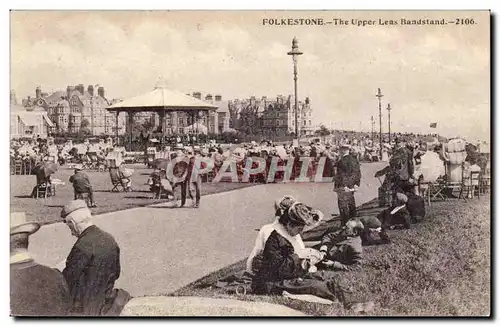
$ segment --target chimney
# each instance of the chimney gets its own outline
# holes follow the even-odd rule
[[[94,95],[94,89],[93,85],[89,85],[88,88],[88,92],[92,98]]]
[[[306,105],[309,105],[310,103],[310,98],[308,97],[306,97],[305,102]]]
[[[40,86],[37,86],[35,92],[36,96],[36,100],[37,99],[41,98],[41,90]]]
[[[194,92],[193,95],[193,97],[199,100],[201,100],[201,93],[199,92]]]
[[[12,90],[10,92],[10,104],[13,105],[17,105],[17,101],[15,92],[16,91]]]
[[[215,95],[215,101],[221,101],[222,100],[222,96],[220,95]]]
[[[104,87],[100,86],[99,88],[98,86],[98,96],[103,97],[101,98],[105,98],[105,91]]]
[[[212,101],[213,99],[212,95],[211,94],[207,94],[205,98],[206,101]]]
[[[76,88],[78,92],[80,92],[81,95],[84,95],[84,90],[85,92],[84,86],[83,84],[79,84]]]

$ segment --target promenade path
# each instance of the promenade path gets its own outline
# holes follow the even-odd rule
[[[166,203],[114,212],[95,216],[94,223],[115,237],[121,248],[122,273],[116,285],[129,291],[133,296],[154,295],[169,293],[216,270],[247,257],[251,251],[257,234],[256,229],[274,219],[274,200],[284,195],[291,195],[308,204],[318,208],[325,213],[325,218],[330,218],[330,213],[338,213],[337,200],[330,183],[297,183],[293,184],[266,184],[202,197],[200,208],[172,208],[170,203]],[[66,258],[76,238],[72,237],[66,225],[61,222],[44,226],[30,238],[30,249],[39,263],[54,266]],[[355,195],[358,206],[376,197],[379,181],[373,177],[375,172],[383,167],[384,163],[362,164],[362,185]]]

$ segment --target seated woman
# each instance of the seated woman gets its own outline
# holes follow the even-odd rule
[[[285,196],[279,200],[275,201],[274,205],[275,215],[276,218],[274,222],[263,226],[260,229],[252,252],[247,260],[247,267],[246,271],[250,274],[253,274],[261,267],[263,255],[262,254],[267,240],[276,227],[279,223],[279,219],[297,200],[291,196]],[[300,235],[296,235],[296,240],[302,242]]]
[[[323,256],[317,250],[310,248],[305,248],[301,242],[297,240],[296,236],[301,234],[306,226],[315,225],[316,221],[310,209],[304,204],[296,202],[284,212],[266,241],[262,256],[262,264],[255,274],[252,279],[252,291],[256,294],[279,295],[284,291],[294,294],[309,294],[335,301],[340,300],[346,307],[350,304],[347,298],[350,290],[336,277],[324,277],[323,274],[315,273],[314,265],[320,261]]]

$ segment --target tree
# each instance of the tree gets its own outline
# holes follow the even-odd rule
[[[326,136],[329,136],[331,134],[330,130],[327,129],[324,125],[320,125],[320,127],[319,129],[315,131],[315,135],[323,138],[323,143],[324,141]]]
[[[91,135],[91,131],[89,127],[90,124],[88,120],[87,119],[83,119],[81,122],[80,127],[78,134],[80,136],[87,136]]]

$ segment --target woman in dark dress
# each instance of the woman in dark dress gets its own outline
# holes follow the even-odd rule
[[[294,294],[308,294],[313,295],[334,301],[340,301],[346,306],[350,305],[347,296],[350,290],[333,274],[318,273],[314,265],[323,259],[322,253],[312,248],[305,248],[302,241],[297,241],[297,235],[301,234],[305,227],[316,223],[316,215],[304,204],[296,202],[280,217],[279,222],[267,240],[264,248],[261,265],[252,279],[252,291],[256,294],[280,295],[285,291]]]

